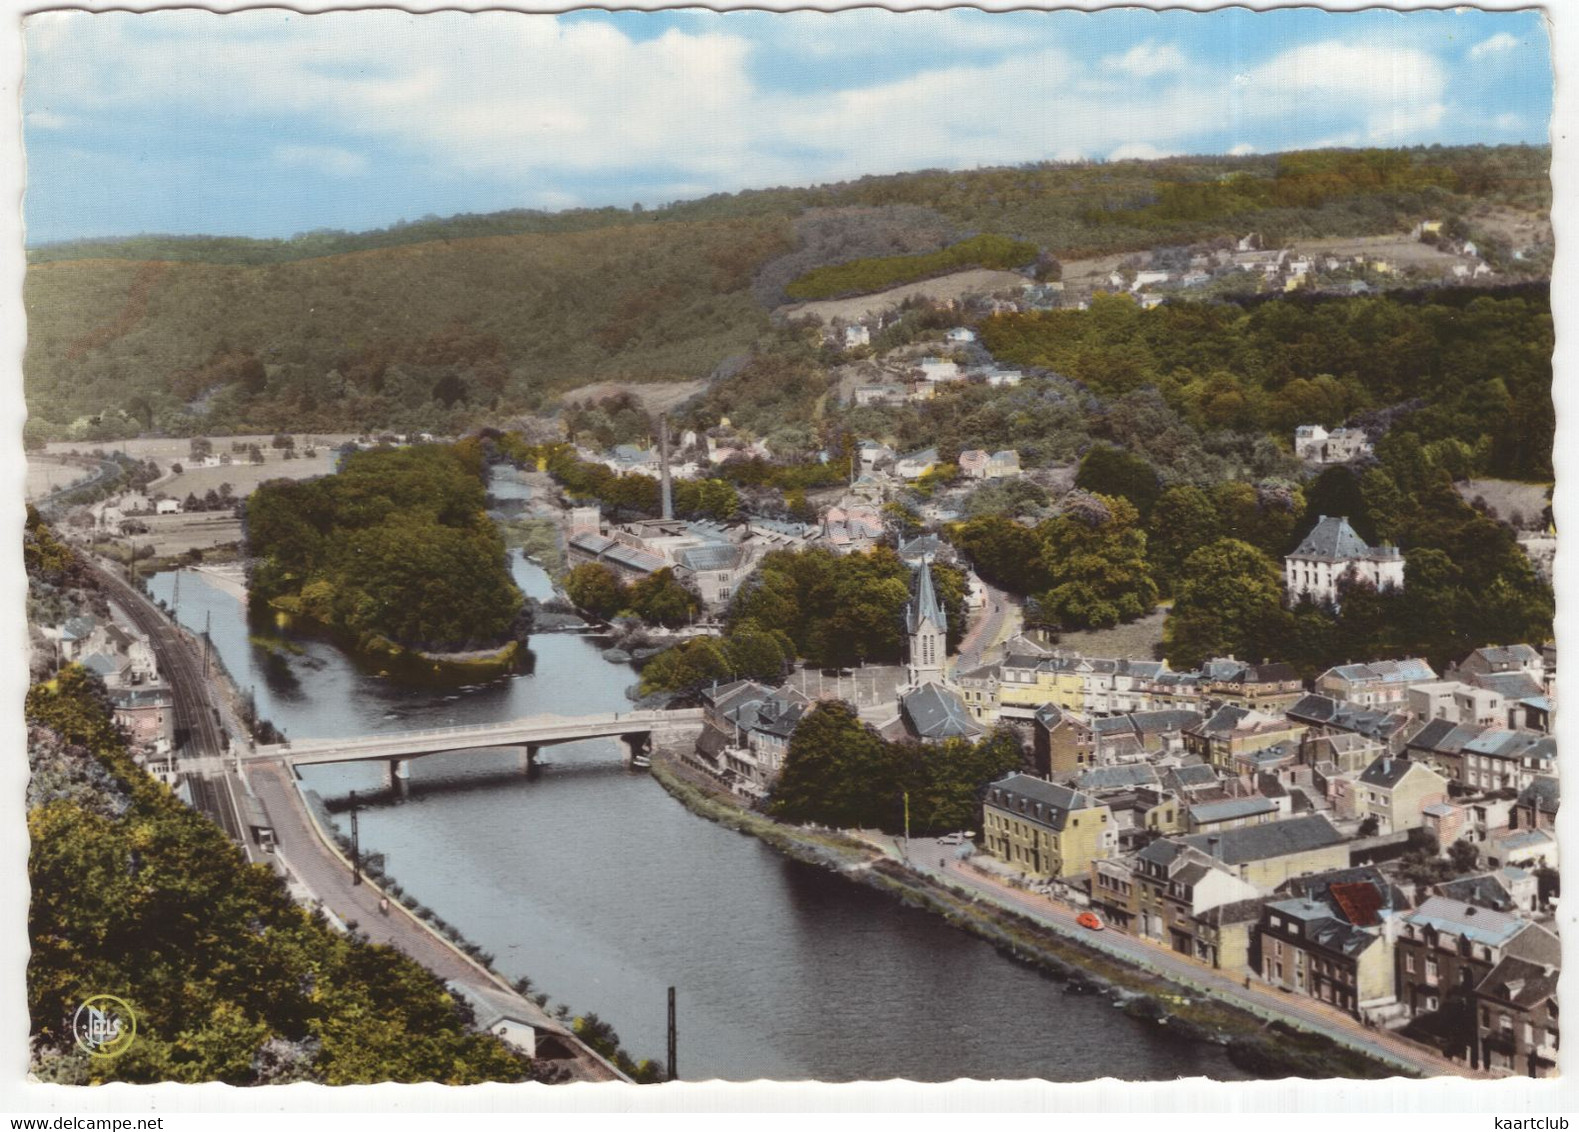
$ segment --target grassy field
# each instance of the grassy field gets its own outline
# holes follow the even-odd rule
[[[1459,482],[1456,486],[1461,496],[1472,503],[1477,497],[1484,499],[1496,518],[1513,523],[1516,516],[1520,521],[1513,524],[1523,529],[1538,529],[1541,517],[1549,499],[1550,485],[1495,479],[1478,479]]]
[[[333,471],[334,453],[329,449],[319,449],[317,455],[311,458],[300,457],[292,460],[282,460],[270,451],[264,464],[239,463],[226,466],[191,468],[158,485],[158,490],[178,499],[184,499],[190,493],[201,497],[210,489],[217,490],[221,483],[229,483],[236,497],[246,497],[261,483],[273,479],[300,479],[329,474]]]
[[[28,457],[25,486],[25,499],[32,500],[78,481],[90,478],[93,474],[93,470],[74,464],[64,464],[58,461]]]
[[[1166,608],[1160,608],[1150,615],[1129,624],[1107,629],[1067,632],[1060,634],[1059,647],[1076,651],[1086,656],[1105,658],[1148,660],[1154,658],[1154,646],[1161,644]]]
[[[826,323],[838,318],[850,323],[898,307],[905,299],[918,296],[936,300],[952,300],[971,293],[990,293],[1008,289],[1017,290],[1029,282],[1025,277],[1012,272],[984,269],[973,269],[904,285],[872,294],[842,299],[801,303],[781,308],[779,313],[793,318],[814,317]]]

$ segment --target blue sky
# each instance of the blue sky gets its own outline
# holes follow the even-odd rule
[[[1202,13],[1124,8],[1098,12],[715,12],[413,15],[389,10],[304,15],[273,9],[223,16],[188,9],[148,13],[45,13],[27,21],[24,99],[28,242],[155,232],[283,236],[318,228],[366,229],[428,214],[667,201],[744,188],[807,184],[910,169],[1188,153],[1265,152],[1320,146],[1546,142],[1552,103],[1552,67],[1539,12],[1441,11],[1330,13],[1310,8]]]

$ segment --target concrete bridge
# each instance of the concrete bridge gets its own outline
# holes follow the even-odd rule
[[[521,753],[521,770],[529,770],[541,747],[596,738],[618,738],[626,747],[628,760],[650,752],[654,733],[699,729],[703,714],[701,708],[620,712],[583,716],[537,715],[487,724],[409,731],[393,731],[349,738],[297,740],[255,747],[246,758],[277,760],[293,766],[360,761],[383,761],[386,765],[385,784],[388,789],[400,789],[409,777],[410,760],[426,755],[497,748],[518,748]]]

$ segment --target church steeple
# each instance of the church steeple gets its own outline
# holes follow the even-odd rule
[[[906,627],[909,639],[909,653],[908,674],[911,685],[918,686],[929,681],[941,680],[945,675],[947,628],[947,615],[937,595],[932,575],[930,559],[923,559],[920,567],[916,593],[906,608]]]

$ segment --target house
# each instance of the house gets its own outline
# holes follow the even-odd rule
[[[1374,870],[1354,869],[1289,884],[1290,896],[1265,903],[1257,932],[1262,977],[1276,987],[1326,1003],[1358,1017],[1396,1001],[1394,946],[1387,922],[1400,913],[1399,894]]]
[[[1523,790],[1535,777],[1554,773],[1556,766],[1556,739],[1535,733],[1502,729],[1489,729],[1465,742],[1460,752],[1458,781],[1474,790]]]
[[[1210,659],[1202,665],[1199,689],[1202,696],[1230,705],[1270,714],[1280,713],[1304,695],[1304,685],[1292,665],[1280,662],[1251,665],[1230,657]]]
[[[103,647],[104,635],[97,619],[90,615],[81,615],[67,619],[57,631],[62,662],[73,662]]]
[[[1476,649],[1457,664],[1449,666],[1447,677],[1474,683],[1474,677],[1514,673],[1526,673],[1543,691],[1546,678],[1546,665],[1542,653],[1528,644],[1517,644],[1506,647],[1485,647]]]
[[[754,800],[767,796],[782,771],[792,731],[810,707],[811,700],[795,688],[772,689],[745,679],[703,693],[703,729],[696,750],[716,767],[720,776],[735,793]]]
[[[1158,270],[1143,270],[1137,272],[1130,286],[1130,291],[1138,291],[1145,287],[1168,282],[1172,275],[1168,271]]]
[[[1535,962],[1516,956],[1505,956],[1475,987],[1476,1038],[1480,1048],[1482,1064],[1489,1069],[1538,1078],[1556,1076],[1560,1032],[1557,996],[1560,962]]]
[[[1285,581],[1290,600],[1295,601],[1307,595],[1317,602],[1336,602],[1338,582],[1350,574],[1380,590],[1403,587],[1405,564],[1399,549],[1390,546],[1370,547],[1355,533],[1345,517],[1320,516],[1317,524],[1285,560]]]
[[[1187,829],[1190,834],[1213,832],[1264,824],[1285,816],[1273,799],[1257,795],[1232,798],[1190,806],[1187,810]]]
[[[1446,800],[1448,780],[1422,763],[1387,755],[1378,758],[1361,774],[1356,787],[1355,815],[1362,820],[1373,817],[1377,820],[1377,833],[1388,834],[1419,828],[1424,824],[1423,809]]]
[[[856,406],[885,405],[902,405],[909,397],[909,391],[906,386],[897,384],[877,384],[857,387],[852,395]]]
[[[894,466],[895,473],[905,480],[916,480],[930,472],[938,465],[938,450],[933,446],[898,457]]]
[[[962,700],[974,719],[985,724],[990,724],[998,719],[998,691],[1001,668],[1000,664],[995,663],[956,673],[954,681]]]
[[[1268,893],[1289,879],[1303,874],[1347,866],[1349,862],[1349,848],[1345,839],[1324,815],[1316,814],[1225,830],[1221,832],[1188,835],[1175,840],[1204,853],[1234,870],[1241,879]]]
[[[1314,691],[1332,698],[1364,708],[1406,706],[1410,685],[1434,681],[1438,676],[1425,660],[1414,658],[1394,661],[1388,660],[1336,666],[1325,671],[1315,680]]]
[[[963,327],[956,327],[946,331],[945,338],[949,343],[959,345],[977,342],[977,335],[973,330]]]
[[[1456,724],[1467,724],[1491,727],[1508,722],[1508,710],[1504,698],[1493,689],[1480,688],[1460,681],[1433,681],[1410,686],[1406,691],[1408,710],[1421,720],[1448,720]]]
[[[108,688],[112,689],[131,683],[131,666],[130,659],[124,655],[99,651],[86,655],[80,662],[82,666],[100,677]]]
[[[1547,775],[1537,775],[1523,787],[1516,801],[1509,825],[1520,829],[1539,829],[1554,832],[1560,797],[1558,778]]]
[[[1218,959],[1198,947],[1200,932],[1195,919],[1212,908],[1257,897],[1258,893],[1229,866],[1174,838],[1160,838],[1127,858],[1094,862],[1090,869],[1092,902],[1118,926],[1141,937],[1169,943],[1175,951],[1215,963]]]
[[[1388,751],[1397,752],[1404,749],[1407,737],[1414,732],[1414,721],[1407,713],[1358,708],[1346,703],[1313,693],[1305,696],[1286,710],[1287,719],[1307,725],[1324,734],[1346,733],[1355,734],[1379,743]]]
[[[1396,942],[1396,975],[1399,1003],[1409,1017],[1426,1019],[1428,1024],[1419,1028],[1423,1036],[1436,1037],[1449,1057],[1468,1057],[1472,1065],[1480,1061],[1479,1035],[1472,1019],[1453,1027],[1454,1016],[1461,1018],[1477,1006],[1476,993],[1488,976],[1509,957],[1554,969],[1561,964],[1561,943],[1552,932],[1517,916],[1434,894],[1401,918],[1401,929]]]
[[[920,360],[919,367],[923,381],[932,384],[959,381],[963,376],[959,365],[955,361],[933,357],[926,357]]]
[[[861,323],[844,327],[843,338],[844,347],[848,349],[868,346],[872,343],[870,329]]]
[[[155,507],[155,511],[157,515],[178,514],[182,512],[182,505],[179,500],[166,498],[158,500]]]
[[[998,479],[1018,476],[1021,471],[1019,453],[1012,449],[989,453],[984,450],[974,449],[961,452],[957,463],[962,473],[973,478],[984,479]]]
[[[132,743],[166,749],[173,746],[175,735],[174,696],[168,687],[134,687],[111,690],[112,715],[116,723],[123,727]]]
[[[1219,708],[1209,717],[1182,732],[1184,749],[1223,772],[1236,773],[1242,757],[1288,743],[1297,743],[1306,729],[1305,724],[1240,707],[1226,705]]]
[[[867,550],[879,543],[884,536],[885,528],[880,513],[874,506],[857,500],[846,504],[825,509],[821,518],[821,539],[831,549],[838,553],[844,554]]]
[[[1032,875],[1051,879],[1086,875],[1093,861],[1110,856],[1117,845],[1117,830],[1108,807],[1077,791],[1022,774],[1012,774],[988,786],[983,805],[984,846],[989,854]]]
[[[862,471],[870,472],[892,461],[895,455],[894,450],[881,442],[870,439],[862,439],[856,443],[856,455]]]
[[[986,372],[985,378],[988,385],[997,388],[1010,388],[1019,386],[1023,380],[1023,371],[994,368]]]

